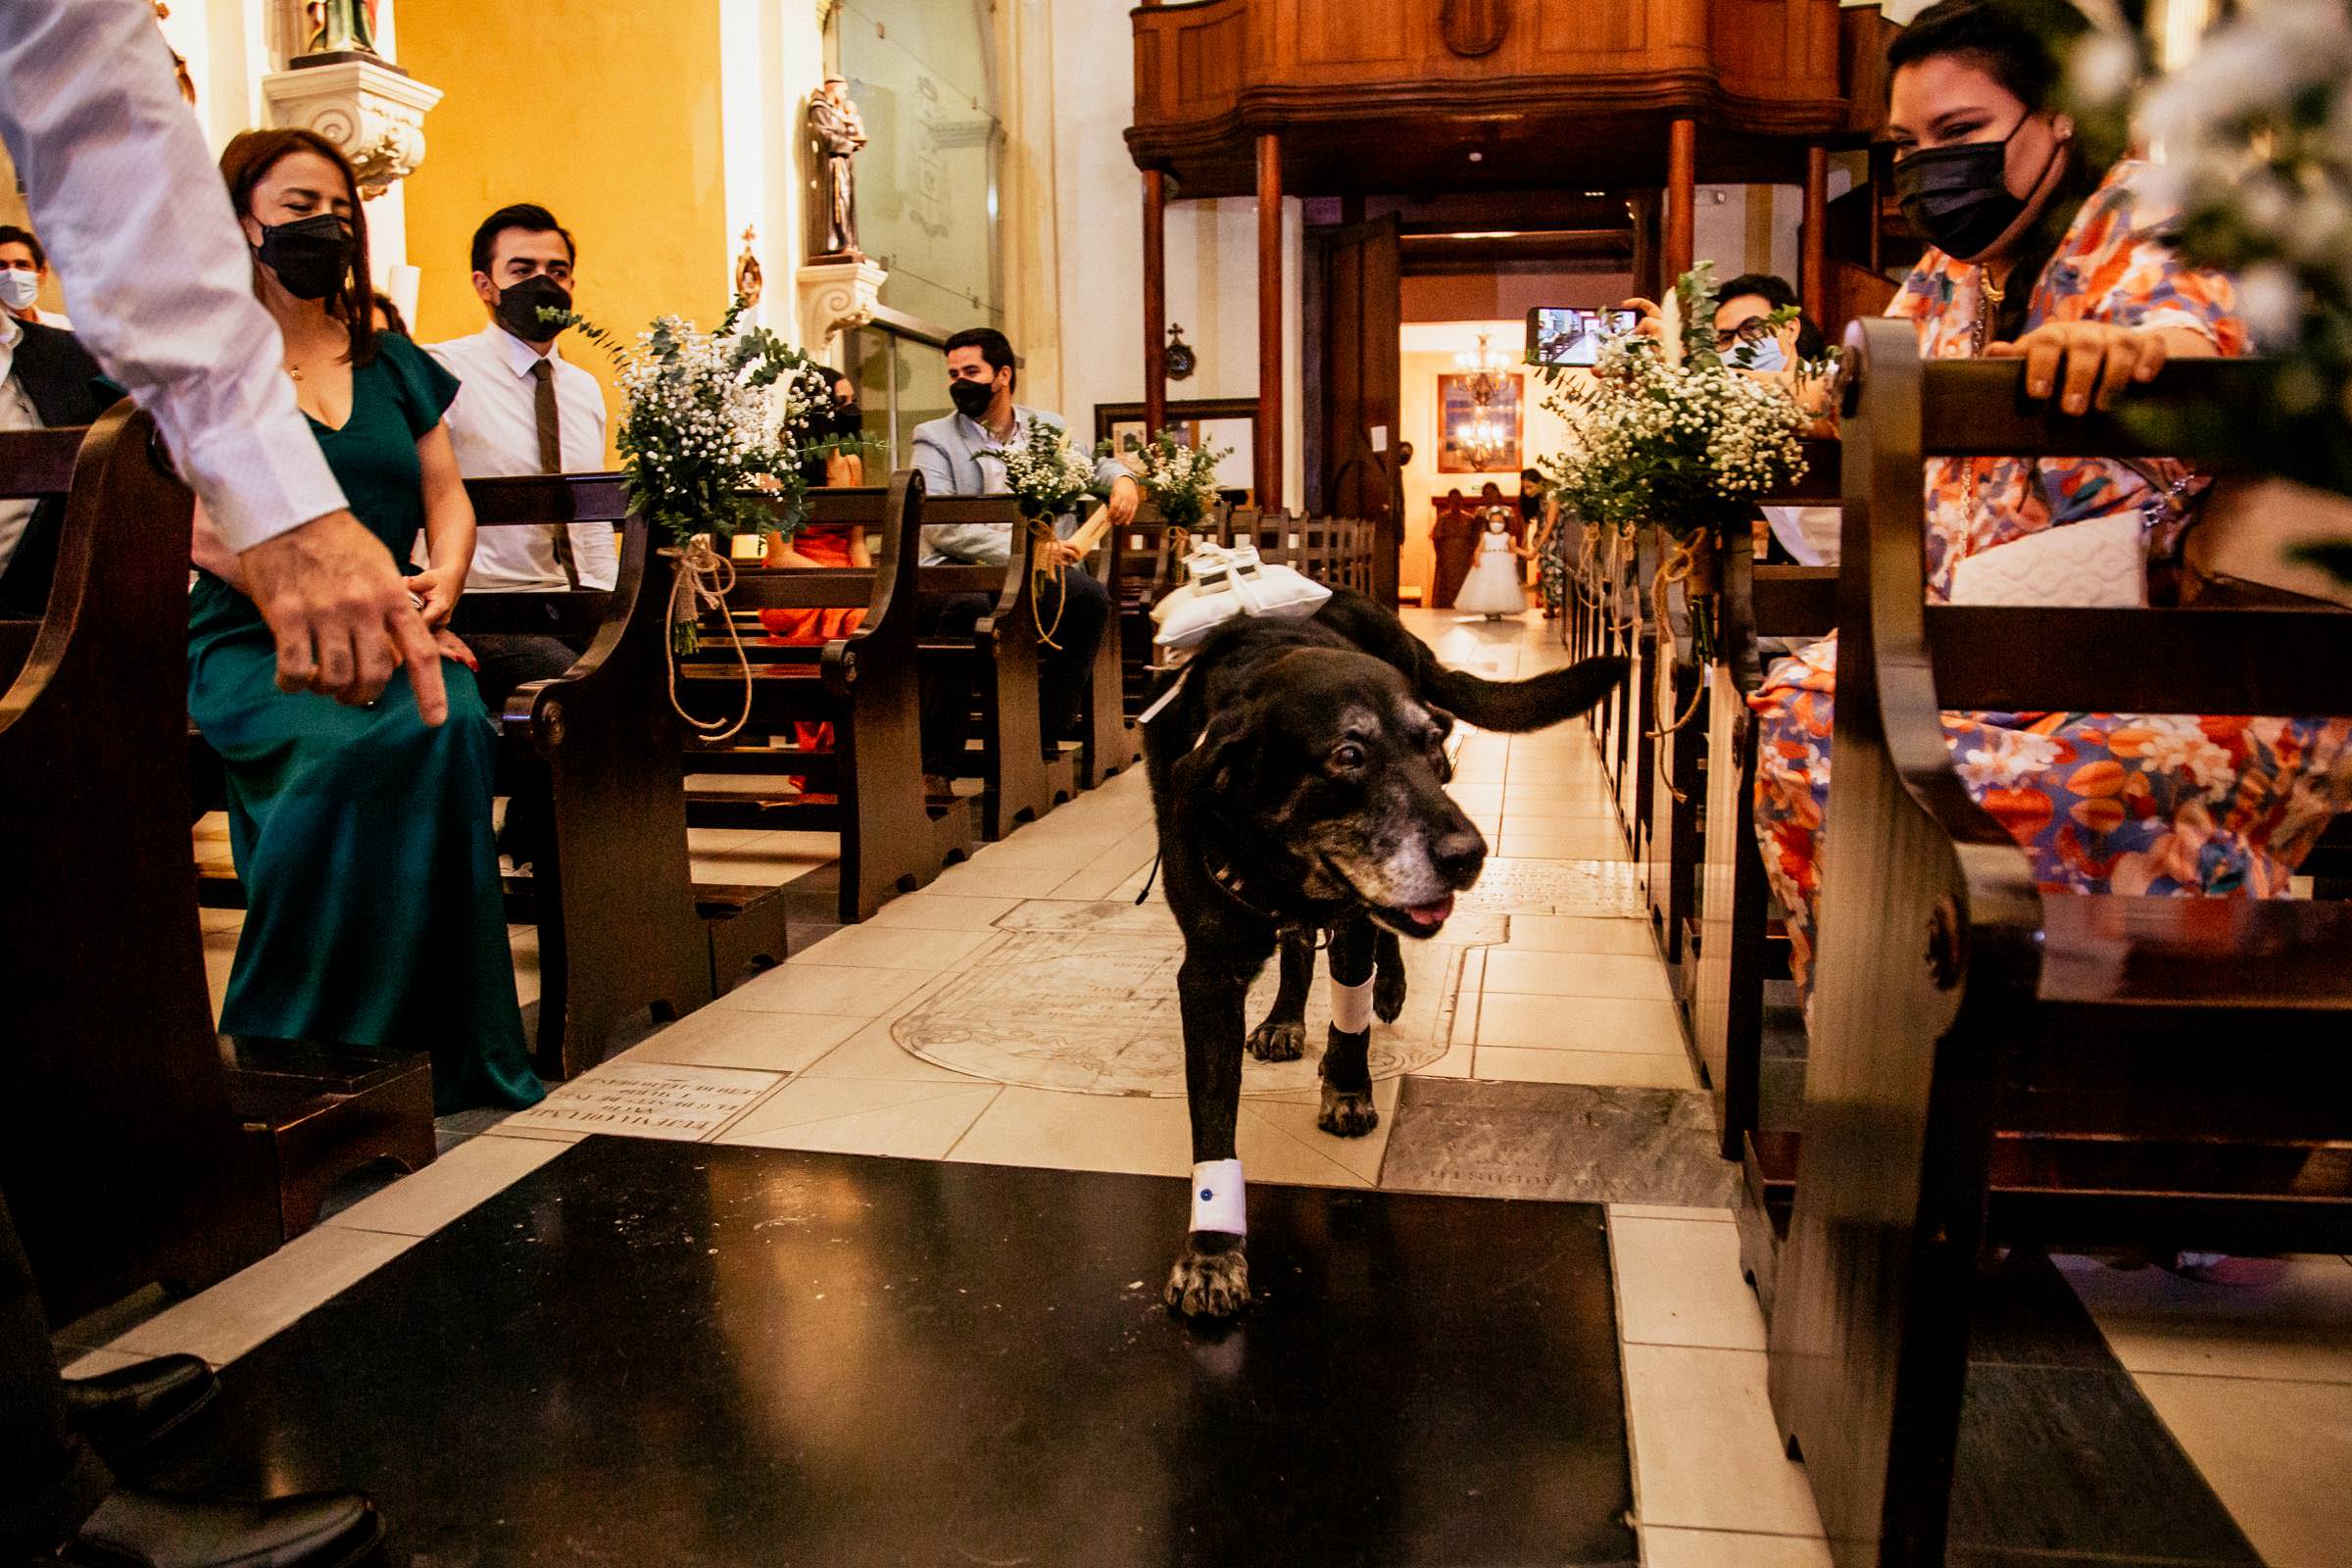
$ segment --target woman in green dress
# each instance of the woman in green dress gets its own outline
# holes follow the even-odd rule
[[[513,974],[491,821],[495,731],[471,674],[472,657],[445,627],[469,569],[475,526],[442,416],[459,383],[405,339],[373,332],[364,219],[351,167],[333,145],[308,130],[280,129],[240,133],[223,152],[220,168],[256,259],[256,293],[279,324],[297,398],[356,515],[406,563],[421,530],[430,564],[410,580],[442,648],[451,711],[442,726],[426,727],[403,673],[367,709],[276,688],[274,640],[242,586],[236,558],[199,514],[191,603],[190,713],[226,767],[232,846],[249,904],[220,1023],[227,1034],[412,1047],[431,1052],[437,1110],[535,1103],[545,1092],[529,1064]]]

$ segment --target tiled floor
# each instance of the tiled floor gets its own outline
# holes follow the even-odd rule
[[[1245,1102],[1240,1152],[1253,1182],[1478,1191],[1473,1165],[1496,1141],[1516,1084],[1584,1086],[1592,1111],[1576,1125],[1637,1124],[1625,1158],[1679,1163],[1709,1192],[1703,1208],[1610,1202],[1611,1242],[1640,1533],[1652,1568],[1821,1568],[1830,1561],[1801,1467],[1783,1456],[1764,1393],[1764,1325],[1739,1268],[1736,1229],[1717,1193],[1696,1089],[1661,962],[1638,907],[1596,753],[1581,724],[1534,737],[1466,736],[1452,792],[1493,843],[1496,858],[1456,920],[1492,919],[1492,941],[1469,949],[1441,1009],[1442,1053],[1413,1072],[1411,1158],[1389,1161],[1402,1080],[1378,1084],[1382,1123],[1370,1138],[1345,1143],[1315,1130],[1313,1090],[1254,1093]],[[895,1026],[1002,947],[1002,933],[1066,930],[1108,919],[1166,920],[1156,890],[1135,909],[1153,850],[1148,792],[1139,768],[1069,805],[613,1059],[519,1117],[475,1119],[440,1163],[365,1200],[248,1273],[141,1324],[113,1343],[116,1352],[188,1348],[229,1359],[590,1132],[932,1160],[1174,1175],[1190,1166],[1183,1099],[1070,1093],[958,1073],[910,1053]],[[2225,1288],[2068,1259],[2067,1272],[2122,1361],[2275,1568],[2343,1562],[2352,1514],[2352,1262],[2300,1259],[2268,1283]],[[1490,624],[1414,612],[1413,623],[1448,662],[1500,678],[1532,673],[1564,658],[1533,619]],[[732,881],[783,881],[824,862],[827,842],[808,834],[696,833],[697,870]],[[208,912],[205,938],[217,984],[224,979],[238,917]],[[517,974],[528,1001],[538,987],[527,931],[516,932]],[[1561,1189],[1504,1194],[1608,1200],[1618,1193]],[[1544,1157],[1542,1128],[1519,1140]]]

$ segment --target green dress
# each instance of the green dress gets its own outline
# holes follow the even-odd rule
[[[371,708],[347,707],[319,695],[277,690],[274,642],[253,602],[219,578],[200,571],[191,595],[189,704],[191,715],[225,765],[232,847],[249,905],[220,1021],[226,1034],[428,1049],[439,1113],[483,1104],[528,1106],[546,1092],[528,1063],[491,830],[495,731],[470,671],[444,659],[450,716],[438,729],[423,725],[405,671]],[[405,563],[425,520],[417,439],[439,423],[460,383],[405,339],[381,334],[373,362],[354,368],[352,414],[343,427],[311,426],[356,515]]]

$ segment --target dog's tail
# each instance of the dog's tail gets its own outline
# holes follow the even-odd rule
[[[1432,656],[1423,662],[1418,684],[1424,697],[1460,719],[1483,730],[1519,734],[1542,729],[1586,711],[1606,697],[1627,675],[1629,661],[1613,657],[1586,659],[1574,664],[1516,681],[1494,681],[1442,665]]]

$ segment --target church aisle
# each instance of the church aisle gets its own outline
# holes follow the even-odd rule
[[[246,1274],[118,1334],[77,1334],[84,1372],[171,1348],[289,1369],[358,1302],[449,1291],[448,1270],[479,1268],[488,1216],[514,1207],[539,1250],[551,1192],[670,1204],[677,1192],[612,1193],[593,1173],[635,1160],[589,1134],[615,1134],[669,1172],[830,1172],[828,1189],[860,1203],[865,1172],[927,1168],[970,1200],[1025,1169],[1075,1204],[1111,1191],[1148,1208],[1156,1186],[1089,1189],[1087,1180],[1182,1177],[1190,1158],[1173,1004],[1174,930],[1150,874],[1154,843],[1145,778],[1134,769],[677,1024],[662,1029],[521,1115],[449,1118],[439,1162],[362,1200]],[[1443,941],[1412,949],[1414,995],[1403,1018],[1376,1033],[1378,1130],[1345,1143],[1315,1129],[1314,1062],[1250,1065],[1240,1138],[1246,1169],[1315,1239],[1279,1241],[1271,1223],[1253,1252],[1294,1247],[1327,1276],[1346,1262],[1331,1207],[1354,1192],[1532,1199],[1564,1225],[1586,1215],[1602,1239],[1579,1279],[1605,1271],[1605,1308],[1556,1326],[1579,1355],[1612,1348],[1623,1457],[1643,1561],[1666,1568],[1825,1568],[1830,1559],[1802,1469],[1783,1456],[1765,1394],[1765,1322],[1739,1266],[1736,1168],[1713,1156],[1711,1112],[1690,1060],[1589,735],[1575,724],[1532,738],[1465,734],[1453,790],[1496,851]],[[2298,1258],[2254,1287],[2224,1287],[2062,1258],[2084,1365],[2002,1370],[2001,1377],[2069,1380],[2083,1412],[2108,1411],[2109,1446],[2169,1487],[2171,1518],[2204,1495],[2205,1561],[2249,1562],[2221,1505],[2270,1564],[2330,1563],[2352,1513],[2271,1442],[2325,1443],[2352,1426],[2352,1385],[2333,1335],[2352,1306],[2352,1261]],[[1562,661],[1540,621],[1488,623],[1422,612],[1409,618],[1449,662],[1507,679]],[[817,864],[798,835],[698,835],[697,855],[742,879]],[[776,1277],[772,1297],[728,1290],[725,1336],[796,1338],[808,1301]],[[1127,1329],[1160,1347],[1194,1343],[1154,1305],[1159,1260],[1149,1266]],[[1289,1322],[1304,1288],[1260,1266],[1277,1317]],[[224,970],[237,916],[207,911],[207,945]],[[1167,1245],[1161,1225],[1118,1237],[1139,1258]],[[529,944],[517,942],[518,982],[536,989]],[[2297,1412],[2291,1425],[2252,1418],[2264,1407]]]

